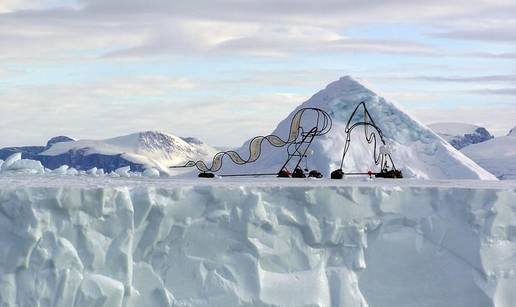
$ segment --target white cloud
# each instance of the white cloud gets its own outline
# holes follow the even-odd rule
[[[516,96],[516,88],[484,88],[480,89],[476,89],[469,92],[474,93],[482,95],[489,95],[508,96]]]
[[[33,9],[41,9],[45,7],[45,1],[20,0],[2,0],[0,3],[0,13],[7,13],[16,11],[20,10]]]
[[[0,90],[2,112],[9,115],[0,125],[0,142],[11,145],[43,142],[42,138],[64,133],[77,137],[106,137],[138,130],[161,128],[177,134],[199,136],[214,144],[237,144],[252,135],[269,132],[273,125],[306,97],[282,93],[240,96],[229,91],[229,98],[214,97],[207,101],[200,101],[196,98],[183,99],[174,93],[231,86],[245,88],[251,86],[305,88],[307,93],[345,74],[374,76],[389,71],[415,76],[427,84],[452,83],[513,82],[508,73],[490,71],[492,60],[500,59],[508,72],[516,55],[508,48],[473,48],[466,53],[430,41],[444,37],[484,41],[507,45],[512,43],[516,29],[515,1],[499,0],[420,1],[398,0],[391,1],[293,0],[205,0],[195,1],[173,0],[80,0],[78,4],[59,5],[64,1],[0,0],[0,76],[8,78],[17,73],[7,66],[15,64],[30,72],[34,62],[52,65],[66,63],[71,71],[75,63],[89,61],[143,60],[151,56],[169,57],[194,55],[220,63],[237,56],[244,56],[349,55],[358,56],[364,68],[342,71],[340,66],[321,60],[321,66],[333,69],[277,65],[276,70],[268,70],[256,63],[241,69],[249,72],[233,75],[229,73],[213,78],[202,74],[203,67],[193,67],[199,72],[201,81],[183,76],[175,78],[145,74],[82,84],[70,84],[64,78],[54,86],[34,86],[12,87]],[[348,28],[378,27],[396,25],[405,28],[424,26],[419,39],[400,33],[400,39],[381,39],[351,33]],[[412,55],[422,56],[435,65],[442,65],[441,56],[450,55],[467,60],[474,56],[477,60],[436,71],[442,74],[436,77],[427,76],[414,65],[416,60],[404,61]],[[418,102],[439,98],[432,93],[432,85],[423,91],[401,88],[387,90],[387,97]],[[362,57],[362,53],[405,56],[402,65],[385,60],[369,63]],[[482,86],[477,94],[514,95],[514,89],[505,85],[486,92]],[[476,76],[463,77],[464,71],[448,76],[450,70],[462,66],[469,66],[468,74]],[[480,122],[483,110],[461,112]],[[440,34],[427,42],[421,39],[425,35]],[[504,113],[499,120],[512,121]],[[478,76],[475,71],[481,71],[486,76]],[[292,65],[304,64],[301,59]],[[392,82],[388,77],[381,82]],[[429,111],[422,116],[436,113]],[[95,127],[103,127],[93,133]]]
[[[34,144],[42,144],[50,137],[63,134],[78,138],[105,138],[137,131],[161,129],[181,136],[195,136],[217,145],[238,145],[251,136],[270,132],[275,124],[307,97],[295,94],[287,93],[277,93],[256,95],[234,96],[230,98],[214,97],[207,100],[192,99],[184,100],[171,97],[170,92],[189,91],[196,86],[194,82],[185,78],[148,77],[95,83],[51,86],[37,86],[9,89],[0,93],[2,104],[2,114],[10,114],[0,122],[0,146],[8,146]]]
[[[14,12],[10,14],[0,14],[0,50],[3,58],[31,60],[60,55],[62,59],[71,51],[92,50],[96,56],[104,54],[110,57],[127,57],[134,58],[158,55],[197,53],[206,55],[223,53],[268,56],[281,56],[298,53],[353,52],[410,53],[435,56],[447,52],[424,44],[408,40],[389,40],[349,37],[343,34],[348,26],[384,24],[427,24],[442,30],[439,35],[448,37],[479,38],[511,40],[516,32],[514,15],[507,19],[507,12],[516,5],[503,1],[415,1],[402,0],[379,2],[354,2],[331,0],[321,2],[285,0],[281,1],[264,0],[238,1],[225,0],[217,1],[197,1],[81,0],[80,4],[68,9],[63,8]],[[26,8],[28,1],[7,0],[12,8]],[[482,50],[480,56],[497,55]],[[505,58],[508,54],[498,54],[499,58]],[[477,54],[473,50],[469,56]]]

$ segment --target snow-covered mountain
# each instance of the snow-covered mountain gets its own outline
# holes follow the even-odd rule
[[[292,117],[301,108],[310,107],[323,109],[329,113],[333,120],[333,127],[329,133],[316,139],[312,145],[313,153],[308,159],[308,168],[320,170],[327,178],[331,171],[339,168],[346,136],[345,129],[346,124],[352,112],[359,103],[364,101],[372,117],[383,132],[384,136],[389,144],[393,149],[392,156],[398,169],[402,170],[405,177],[411,177],[429,179],[473,179],[496,180],[495,176],[483,169],[470,159],[458,151],[431,130],[412,118],[397,106],[376,94],[348,76],[332,83],[295,109],[287,118],[282,121],[272,133],[286,139],[288,135]],[[344,172],[363,172],[380,170],[373,162],[371,146],[364,139],[364,131],[353,130],[351,147],[344,162]],[[257,162],[243,166],[236,166],[230,161],[224,162],[223,173],[273,172],[277,172],[286,158],[285,148],[276,148],[264,143],[261,157]],[[244,157],[248,156],[248,142],[237,151]]]
[[[88,169],[92,167],[102,168],[106,171],[111,171],[123,166],[130,165],[131,169],[141,171],[147,166],[153,167],[163,172],[169,173],[168,166],[179,165],[190,159],[209,159],[217,152],[214,148],[194,138],[183,138],[158,131],[146,131],[102,140],[81,140],[55,143],[39,154],[37,158],[48,168],[53,168],[65,164],[78,169]]]
[[[4,160],[13,154],[17,153],[21,153],[24,159],[33,159],[35,160],[38,154],[46,150],[52,146],[52,145],[61,142],[74,141],[76,140],[66,136],[57,136],[52,138],[47,142],[45,146],[30,146],[12,147],[0,148],[0,159]]]
[[[461,150],[460,149],[473,144],[481,143],[493,138],[494,136],[490,134],[488,130],[483,127],[478,126],[470,124],[462,123],[435,123],[429,125],[429,129],[430,128],[457,149]]]
[[[507,136],[497,137],[488,141],[463,148],[461,152],[469,157],[481,166],[499,178],[505,180],[516,179],[516,127],[511,130]]]

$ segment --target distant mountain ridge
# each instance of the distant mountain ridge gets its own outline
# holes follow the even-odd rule
[[[487,130],[483,127],[478,126],[469,124],[461,123],[435,123],[433,124],[427,125],[440,136],[448,142],[454,147],[459,150],[467,146],[487,141],[495,137]]]
[[[18,152],[22,153],[22,157],[25,159],[31,159],[36,160],[33,158],[42,152],[50,148],[54,144],[61,142],[75,141],[75,139],[65,136],[57,136],[52,138],[47,142],[45,146],[30,146],[10,147],[0,148],[0,159],[4,160],[13,154]]]
[[[460,151],[487,170],[495,175],[502,180],[516,180],[516,126],[505,136],[496,137],[485,142],[471,145],[462,149]]]
[[[81,170],[87,170],[94,167],[109,172],[125,166],[130,166],[133,171],[142,171],[149,167],[155,168],[165,173],[169,172],[168,166],[180,164],[187,160],[194,159],[206,159],[216,153],[215,149],[199,140],[191,137],[179,137],[159,131],[146,131],[103,140],[77,140],[64,136],[55,137],[49,140],[45,146],[6,147],[0,150],[0,159],[4,159],[16,152],[22,152],[22,159],[30,159],[40,161],[46,168],[53,169],[66,165]]]

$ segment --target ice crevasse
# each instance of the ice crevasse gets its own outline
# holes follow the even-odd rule
[[[510,188],[467,188],[436,186],[357,186],[353,185],[317,186],[197,185],[151,186],[142,185],[97,187],[74,185],[35,186],[19,184],[0,187],[0,306],[316,306],[449,306],[510,307],[516,300],[516,191]]]

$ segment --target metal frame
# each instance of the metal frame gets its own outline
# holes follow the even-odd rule
[[[228,156],[232,162],[238,165],[242,165],[254,162],[260,158],[263,140],[275,147],[282,147],[287,146],[287,159],[280,169],[278,173],[234,174],[219,175],[222,176],[262,176],[277,175],[286,170],[288,165],[292,160],[297,161],[294,168],[298,169],[303,159],[307,157],[307,153],[314,139],[319,136],[327,134],[332,129],[332,121],[330,115],[321,109],[308,107],[299,109],[293,116],[291,121],[288,139],[284,140],[275,135],[257,136],[249,141],[249,158],[243,159],[237,152],[232,150],[219,152],[214,156],[210,167],[208,167],[204,161],[189,161],[183,165],[169,167],[172,168],[181,168],[196,167],[201,172],[200,177],[212,177],[205,174],[207,174],[219,171],[222,167],[224,157]],[[303,115],[307,112],[315,113],[316,117],[314,125],[305,132],[305,127],[302,126]],[[292,148],[294,149],[291,153]]]
[[[381,130],[376,124],[370,114],[364,100],[357,105],[349,118],[345,128],[345,131],[347,135],[339,170],[342,171],[346,155],[350,147],[351,141],[351,132],[357,127],[364,126],[365,138],[368,143],[369,144],[373,143],[373,159],[376,165],[380,165],[381,168],[379,173],[350,172],[345,174],[349,175],[370,174],[380,175],[388,173],[389,161],[393,171],[401,173],[397,170],[390,153],[383,154],[378,152],[377,143],[378,143],[377,134],[382,145],[386,145],[385,139]],[[363,120],[351,124],[360,107],[363,109]],[[368,128],[372,127],[374,130],[369,133]]]

